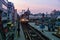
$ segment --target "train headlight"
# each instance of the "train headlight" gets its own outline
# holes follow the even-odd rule
[[[21,21],[26,21],[23,19],[21,19]]]
[[[29,20],[24,18],[19,21],[25,22],[23,21],[27,21]]]

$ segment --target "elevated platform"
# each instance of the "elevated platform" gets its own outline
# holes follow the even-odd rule
[[[16,37],[16,39],[14,40],[25,40],[25,38],[21,25],[20,26],[20,37]]]

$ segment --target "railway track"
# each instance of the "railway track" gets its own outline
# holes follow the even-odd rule
[[[35,29],[27,23],[21,23],[24,33],[26,40],[50,40],[48,38],[41,34],[41,32],[39,32],[39,31]]]

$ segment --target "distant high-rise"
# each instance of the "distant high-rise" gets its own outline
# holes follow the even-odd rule
[[[31,13],[29,9],[29,7],[25,13],[26,15],[30,15]]]
[[[60,16],[60,11],[54,10],[53,10],[51,14],[52,17],[55,18],[59,16]]]
[[[25,10],[22,10],[22,14],[24,14]]]
[[[24,12],[24,17],[28,19],[29,19],[29,16],[31,13],[28,7],[27,11]]]

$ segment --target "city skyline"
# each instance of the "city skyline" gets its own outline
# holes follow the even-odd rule
[[[18,11],[19,12],[21,12],[23,10],[27,10],[29,7],[31,11],[33,13],[45,12],[44,13],[48,12],[49,14],[52,10],[57,9],[55,10],[60,10],[60,0],[8,0],[14,3],[15,7]]]

